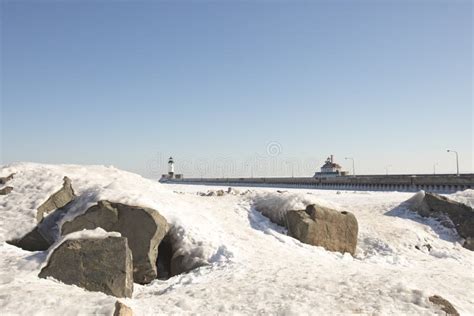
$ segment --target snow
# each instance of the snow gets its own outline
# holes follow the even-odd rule
[[[465,204],[471,206],[469,207],[474,207],[474,190],[472,189],[468,189],[470,190],[467,190],[455,193],[449,196],[450,198],[454,200]]]
[[[287,211],[292,210],[300,210],[311,204],[317,204],[324,207],[342,210],[340,206],[321,199],[319,199],[312,195],[304,195],[287,192],[267,192],[263,194],[257,194],[254,198],[254,207],[264,215],[270,218],[274,223],[284,223]]]
[[[40,279],[36,277],[50,252],[27,252],[4,242],[22,236],[35,226],[35,208],[61,187],[64,175],[71,178],[75,193],[85,196],[76,206],[76,216],[100,199],[154,208],[171,223],[173,237],[180,245],[180,250],[207,264],[187,274],[175,276],[167,280],[156,280],[147,285],[134,284],[133,298],[120,300],[133,309],[136,315],[167,314],[269,314],[292,315],[339,314],[390,314],[445,315],[439,308],[429,302],[427,297],[437,294],[449,300],[462,315],[474,315],[474,253],[462,247],[455,231],[407,210],[404,204],[414,194],[395,192],[362,192],[297,189],[286,189],[287,193],[276,193],[277,188],[238,188],[246,194],[227,194],[223,196],[201,196],[196,193],[209,190],[226,189],[221,187],[163,184],[108,166],[47,165],[28,163],[18,163],[0,168],[0,177],[16,172],[15,178],[7,184],[15,187],[13,192],[0,198],[0,314],[5,315],[45,315],[112,314],[116,298],[101,293],[91,292],[53,280]],[[355,257],[327,251],[320,247],[309,246],[285,235],[285,229],[272,223],[254,208],[258,204],[278,206],[279,217],[288,209],[299,208],[312,202],[354,213],[359,221],[358,245]],[[474,190],[448,195],[455,200],[473,205]],[[82,234],[107,235],[99,230],[94,232],[79,232],[64,238],[76,238]]]

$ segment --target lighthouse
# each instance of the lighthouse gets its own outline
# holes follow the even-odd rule
[[[174,161],[172,157],[170,157],[168,163],[168,174],[170,179],[172,179],[174,176]]]
[[[166,174],[162,174],[162,175],[159,181],[164,183],[165,182],[172,182],[177,180],[181,180],[183,177],[183,175],[181,174],[175,174],[174,164],[174,160],[173,157],[169,157],[168,162],[168,173]]]

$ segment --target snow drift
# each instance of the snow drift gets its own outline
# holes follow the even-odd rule
[[[278,193],[276,192],[266,192],[262,194],[256,194],[253,201],[255,209],[267,217],[273,222],[278,224],[281,226],[285,226],[285,219],[286,213],[290,210],[301,210],[306,209],[307,206],[311,204],[316,204],[325,207],[335,209],[341,209],[341,207],[339,206],[309,194],[301,194],[285,192]]]

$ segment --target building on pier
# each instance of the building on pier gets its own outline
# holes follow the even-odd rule
[[[322,167],[320,172],[316,172],[314,176],[315,178],[326,177],[344,176],[347,175],[347,171],[343,171],[341,166],[338,164],[334,162],[334,157],[335,156],[331,155],[327,159]]]

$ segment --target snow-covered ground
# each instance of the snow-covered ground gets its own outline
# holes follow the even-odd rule
[[[210,264],[183,275],[179,275],[165,281],[157,280],[148,285],[135,285],[132,299],[120,299],[133,309],[136,315],[169,314],[248,314],[317,315],[337,314],[390,315],[413,314],[422,315],[445,314],[428,301],[428,297],[437,294],[449,300],[462,315],[474,315],[474,252],[463,248],[455,232],[439,225],[436,221],[419,217],[399,205],[411,197],[411,193],[387,192],[358,192],[298,189],[285,189],[288,193],[278,194],[275,188],[237,188],[242,194],[206,197],[195,193],[224,188],[186,185],[164,185],[112,167],[21,163],[2,167],[0,177],[16,172],[15,178],[6,184],[15,187],[12,193],[0,197],[0,315],[43,315],[112,314],[116,298],[97,292],[90,292],[49,279],[41,279],[37,276],[48,255],[48,252],[27,252],[4,242],[22,236],[35,227],[35,210],[50,195],[61,187],[64,175],[72,179],[73,190],[88,197],[84,206],[100,199],[151,207],[159,211],[172,225],[184,251]],[[311,202],[317,202],[354,212],[360,225],[356,257],[326,251],[322,248],[306,245],[285,235],[284,229],[272,223],[252,208],[253,202],[267,199],[273,203],[276,196],[284,196],[287,202],[286,207],[300,207]],[[449,195],[449,197],[471,205],[474,203],[474,190]],[[428,252],[427,243],[433,248]]]

